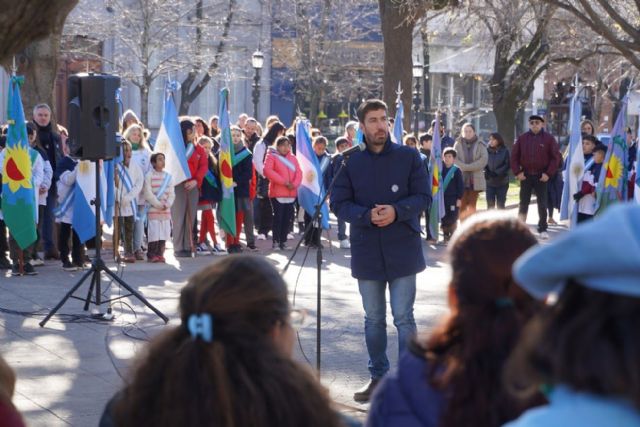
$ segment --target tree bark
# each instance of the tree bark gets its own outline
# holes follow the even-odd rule
[[[18,74],[25,76],[25,82],[22,91],[22,98],[25,111],[25,115],[27,119],[31,119],[31,112],[34,106],[40,103],[47,103],[53,110],[52,122],[57,123],[55,104],[54,90],[58,67],[58,58],[60,50],[61,32],[62,28],[60,27],[60,32],[53,33],[44,39],[32,43],[22,52]]]
[[[55,32],[61,33],[66,17],[80,0],[17,1],[13,0],[0,0],[0,29],[0,63],[6,65],[10,64],[12,56],[24,49],[32,42],[42,39]]]
[[[383,99],[389,107],[389,114],[395,114],[396,89],[400,81],[403,92],[401,97],[403,104],[405,115],[403,127],[410,130],[411,126],[412,76],[412,44],[414,23],[406,21],[406,16],[402,14],[396,3],[392,0],[379,0],[379,6],[383,39],[384,55]]]
[[[211,80],[214,72],[219,68],[221,56],[225,49],[236,5],[236,0],[229,0],[229,9],[224,23],[222,36],[221,34],[213,61],[209,65],[205,73],[199,82],[193,87],[196,82],[198,71],[194,70],[190,72],[181,84],[181,94],[179,110],[179,115],[188,115],[191,104],[193,103],[206,87]],[[202,11],[202,1],[198,2],[197,10]],[[197,39],[199,40],[201,36],[201,31],[198,27],[197,32]],[[198,47],[201,49],[201,43]]]
[[[518,109],[518,102],[509,98],[503,98],[497,102],[494,97],[493,110],[496,117],[498,131],[503,138],[506,144],[510,149],[513,145],[516,137],[516,120]]]

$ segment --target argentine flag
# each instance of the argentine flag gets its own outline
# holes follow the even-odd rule
[[[318,203],[322,202],[327,189],[323,188],[322,174],[319,161],[312,148],[312,144],[310,136],[310,122],[307,120],[300,120],[297,125],[296,138],[297,147],[296,156],[302,171],[302,182],[298,189],[298,199],[299,203],[310,216],[315,212],[315,207]],[[321,206],[322,228],[329,229],[329,210],[326,202]]]
[[[582,114],[582,108],[581,101],[577,95],[580,89],[576,89],[576,93],[572,99],[570,109],[570,134],[568,154],[564,175],[564,184],[560,212],[560,219],[565,220],[570,219],[571,226],[577,224],[577,207],[573,195],[580,191],[585,170],[585,163],[582,145],[582,138],[580,122]]]
[[[96,236],[96,218],[95,209],[96,187],[96,163],[87,160],[79,161],[77,166],[76,181],[74,189],[74,200],[72,226],[82,243]],[[106,199],[105,195],[106,185],[106,181],[104,171],[100,172],[101,201],[101,212],[104,218],[106,206]]]
[[[399,145],[403,145],[403,125],[404,113],[402,100],[401,100],[399,95],[396,101],[396,113],[393,126],[393,136],[392,140]],[[416,134],[416,140],[418,137]]]
[[[163,153],[165,156],[165,171],[173,177],[176,185],[183,182],[191,177],[187,161],[185,145],[180,128],[180,124],[173,100],[172,90],[177,90],[176,85],[171,83],[167,85],[163,113],[163,117],[161,125],[154,149],[154,153]]]

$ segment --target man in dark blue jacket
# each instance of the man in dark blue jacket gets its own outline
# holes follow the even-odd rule
[[[367,150],[353,154],[348,160],[345,168],[336,181],[331,197],[332,208],[337,217],[350,223],[351,261],[352,276],[357,279],[365,313],[365,337],[369,358],[370,382],[354,394],[354,400],[365,403],[380,379],[389,369],[389,362],[386,355],[386,307],[385,292],[388,283],[394,323],[398,331],[399,352],[403,352],[408,341],[416,332],[413,310],[416,288],[416,274],[425,269],[425,264],[420,237],[419,214],[425,210],[428,199],[428,177],[417,151],[408,147],[392,143],[389,134],[386,104],[379,100],[366,100],[359,108],[357,113]]]

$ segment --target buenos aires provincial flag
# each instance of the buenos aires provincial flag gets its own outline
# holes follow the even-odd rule
[[[433,143],[431,153],[431,159],[430,178],[432,197],[432,203],[430,211],[429,224],[428,224],[431,235],[437,240],[438,238],[440,221],[445,214],[444,201],[442,185],[442,154],[440,128],[439,126],[434,126]],[[435,122],[439,124],[439,114],[436,112]]]
[[[5,158],[0,166],[2,173],[2,202],[1,206],[5,222],[11,234],[21,249],[25,249],[37,240],[35,214],[37,212],[35,192],[32,180],[32,167],[30,151],[27,137],[24,112],[20,92],[20,87],[25,78],[13,76],[10,80],[8,96],[8,125],[6,147],[3,153]]]
[[[226,87],[220,90],[219,101],[219,115],[221,132],[220,136],[219,167],[219,173],[222,190],[223,195],[219,205],[219,214],[218,218],[221,228],[227,233],[236,237],[236,220],[235,201],[233,181],[234,150],[232,141],[231,130],[231,126],[228,109],[228,103],[229,91]]]
[[[310,122],[307,120],[299,120],[296,132],[296,156],[302,172],[302,179],[301,184],[298,188],[298,202],[309,215],[313,215],[315,211],[315,206],[323,201],[327,189],[323,188],[323,184],[322,173],[318,159],[313,150],[310,134]],[[321,207],[321,224],[323,229],[329,229],[329,210],[325,201]]]

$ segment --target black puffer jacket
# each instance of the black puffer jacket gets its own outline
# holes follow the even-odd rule
[[[488,162],[485,168],[485,177],[487,186],[498,187],[509,184],[510,155],[509,151],[503,144],[495,148],[488,147]]]

